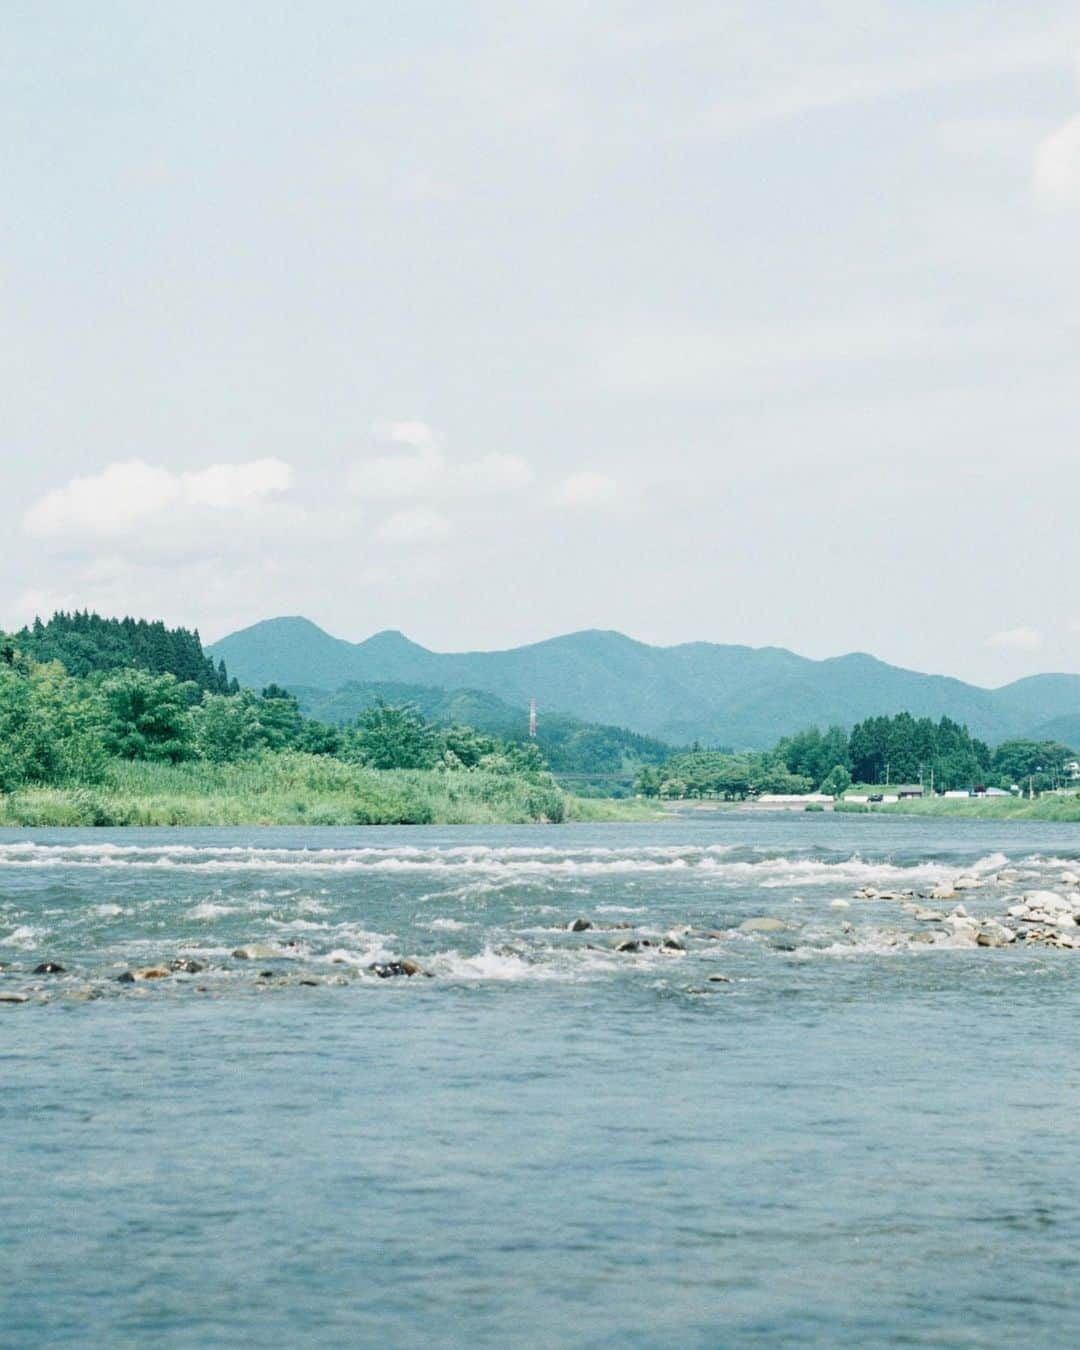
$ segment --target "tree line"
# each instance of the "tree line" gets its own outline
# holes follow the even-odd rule
[[[969,733],[968,728],[944,716],[937,721],[905,713],[867,718],[848,731],[841,727],[811,728],[783,739],[770,751],[754,753],[695,749],[673,755],[663,766],[642,768],[636,779],[636,789],[647,796],[742,799],[765,792],[842,794],[853,782],[871,785],[921,784],[926,791],[973,790],[982,787],[1019,788],[1041,791],[1057,788],[1070,781],[1067,767],[1076,754],[1060,742],[1013,739],[992,748]]]
[[[57,612],[45,623],[39,617],[9,639],[12,645],[25,655],[41,663],[59,661],[70,675],[80,677],[103,671],[137,668],[156,674],[172,674],[180,681],[194,683],[201,691],[236,693],[240,685],[229,677],[224,661],[216,665],[204,652],[198,631],[181,628],[168,629],[162,621],[105,618],[89,611]]]
[[[364,710],[349,727],[332,727],[302,716],[295,696],[275,685],[255,691],[215,692],[169,672],[157,674],[145,669],[98,670],[80,677],[73,675],[58,661],[41,662],[23,653],[13,638],[0,642],[0,792],[12,792],[24,785],[66,786],[102,782],[114,761],[236,763],[285,753],[323,756],[378,769],[486,770],[538,778],[547,768],[535,746],[509,744],[465,726],[435,727],[416,708],[379,703]]]

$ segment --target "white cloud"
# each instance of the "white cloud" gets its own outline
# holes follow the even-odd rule
[[[247,510],[290,487],[292,468],[279,459],[264,459],[243,464],[221,464],[197,471],[178,473],[137,460],[108,465],[100,474],[76,478],[39,499],[24,513],[23,526],[28,533],[41,538],[110,537],[124,534],[171,511],[187,508],[222,512]]]
[[[1080,115],[1079,113],[1041,142],[1036,151],[1034,166],[1034,183],[1037,193],[1046,200],[1064,204],[1080,205]]]
[[[607,475],[593,471],[582,471],[564,478],[557,486],[554,497],[556,504],[564,507],[576,509],[603,509],[611,507],[617,499],[618,491],[616,482]]]
[[[468,496],[481,496],[516,490],[528,486],[533,480],[534,474],[530,465],[519,457],[510,454],[490,453],[480,458],[451,469],[448,487],[455,495]]]
[[[418,450],[431,450],[436,448],[439,442],[435,431],[424,421],[407,419],[376,424],[375,431],[377,438],[382,439]]]
[[[354,465],[349,474],[349,484],[354,492],[369,499],[382,500],[420,497],[435,488],[443,473],[443,459],[434,449],[424,449],[414,453],[401,453],[373,458]]]
[[[441,513],[426,507],[418,507],[393,514],[381,523],[376,532],[378,538],[390,542],[412,543],[441,537],[449,531],[449,521]]]
[[[440,438],[428,424],[416,420],[376,424],[375,436],[405,448],[359,461],[351,467],[348,478],[351,489],[360,496],[374,500],[412,499],[417,501],[447,498],[474,498],[515,491],[529,484],[534,476],[531,466],[520,457],[503,453],[489,453],[475,460],[455,463],[439,450]]]
[[[1036,651],[1042,646],[1042,633],[1032,626],[1020,626],[1015,628],[997,632],[987,637],[984,645],[990,648],[1017,651]]]

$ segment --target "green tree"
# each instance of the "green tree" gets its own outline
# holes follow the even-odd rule
[[[840,797],[850,787],[852,780],[851,772],[843,765],[837,764],[825,778],[820,782],[819,791],[835,797]]]
[[[195,686],[180,684],[172,674],[155,675],[144,670],[131,669],[106,677],[100,687],[104,720],[104,744],[107,752],[120,758],[177,762],[189,757],[193,750],[193,723],[189,705],[192,694],[198,694]]]

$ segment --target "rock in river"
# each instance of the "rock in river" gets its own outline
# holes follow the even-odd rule
[[[582,932],[590,930],[593,926],[591,921],[583,917],[579,917],[572,921],[568,926],[568,930],[572,932]]]
[[[249,944],[238,948],[232,952],[233,958],[243,960],[262,960],[273,959],[282,955],[277,949],[265,944]]]
[[[417,975],[422,975],[430,977],[431,973],[422,968],[419,964],[411,960],[405,959],[404,960],[372,964],[367,968],[378,977],[383,979],[401,976],[411,977]]]
[[[782,931],[788,926],[781,920],[774,917],[755,917],[747,920],[740,924],[740,930],[744,932],[758,932],[769,933]]]
[[[47,961],[41,963],[35,967],[33,972],[35,975],[50,974],[58,974],[66,972],[66,968],[60,964],[52,961]]]

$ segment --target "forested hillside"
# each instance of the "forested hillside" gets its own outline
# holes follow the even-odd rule
[[[205,654],[198,632],[181,628],[169,629],[160,621],[106,618],[91,612],[56,613],[46,622],[36,618],[33,624],[12,635],[11,641],[26,656],[40,662],[59,661],[72,676],[83,677],[93,673],[128,668],[142,669],[156,675],[171,674],[180,682],[191,682],[201,690],[219,693],[234,691],[240,686],[230,680],[223,660],[216,664]]]
[[[491,693],[468,689],[446,690],[433,686],[384,681],[380,682],[350,682],[334,693],[302,688],[294,690],[305,713],[325,723],[343,726],[354,721],[361,712],[379,702],[414,705],[430,721],[443,727],[462,723],[512,743],[529,741],[527,705],[512,706]],[[553,772],[581,775],[633,775],[641,765],[663,763],[672,753],[671,744],[621,728],[583,721],[570,715],[540,709],[535,744]]]

